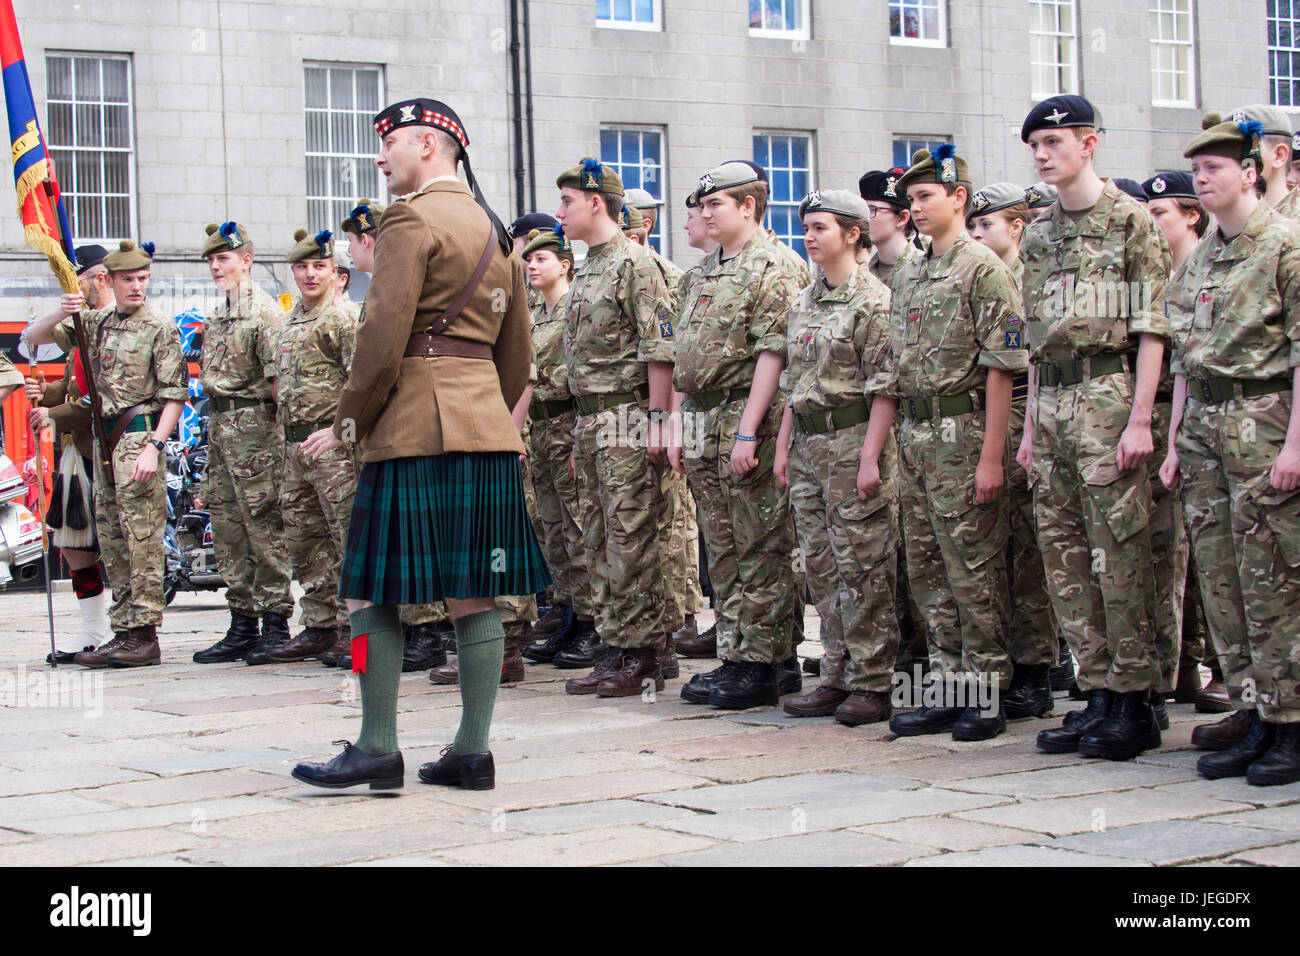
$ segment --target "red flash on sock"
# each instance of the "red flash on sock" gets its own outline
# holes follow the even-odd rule
[[[368,642],[368,633],[355,636],[351,639],[352,672],[360,674],[365,673]]]

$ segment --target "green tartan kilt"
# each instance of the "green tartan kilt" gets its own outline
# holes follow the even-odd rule
[[[459,452],[433,456],[399,458],[368,463],[362,468],[352,506],[339,589],[340,596],[380,604],[427,604],[448,598],[461,599],[534,594],[553,582],[527,512],[519,457],[513,452]]]

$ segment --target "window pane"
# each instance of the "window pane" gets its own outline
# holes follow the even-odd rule
[[[106,193],[125,195],[129,194],[129,154],[121,152],[103,154],[103,162]]]
[[[318,68],[308,67],[305,70],[305,103],[308,108],[323,108],[327,106],[326,70]]]
[[[103,220],[101,214],[101,204],[98,197],[79,196],[75,201],[75,211],[76,224],[73,231],[80,237],[102,237],[107,235],[103,228]]]
[[[331,112],[330,116],[331,138],[331,152],[340,153],[355,153],[354,134],[354,124],[350,115]]]
[[[52,103],[48,105],[48,132],[50,144],[72,145],[72,106],[68,104]]]
[[[768,137],[755,135],[753,139],[753,143],[754,161],[765,168],[770,164]]]
[[[100,107],[96,105],[76,105],[75,110],[75,119],[76,145],[88,147],[100,146],[102,142]]]
[[[379,96],[379,75],[377,70],[363,70],[356,73],[356,102],[357,108],[376,112],[380,109]]]
[[[622,165],[635,166],[639,164],[640,158],[640,136],[636,134],[623,134],[622,140],[621,154],[619,160]]]
[[[353,91],[352,72],[333,69],[329,71],[330,105],[332,109],[352,109],[354,105]]]
[[[130,224],[130,209],[129,198],[122,196],[109,197],[105,200],[106,214],[106,224],[105,235],[109,236],[124,237],[130,235],[132,231]]]
[[[125,106],[105,106],[104,111],[105,134],[104,138],[106,147],[125,148],[130,146],[129,109]]]
[[[71,71],[71,59],[64,57],[56,57],[52,56],[46,58],[46,69],[47,99],[70,99],[72,94]]]
[[[788,168],[790,159],[789,146],[789,139],[786,137],[773,137],[771,142],[772,150],[772,166],[777,167],[784,167]]]
[[[808,140],[803,137],[791,137],[791,165],[794,167],[808,167]]]
[[[614,0],[613,11],[613,19],[620,21],[629,21],[632,16],[632,11],[631,0]]]
[[[128,102],[127,61],[123,59],[108,59],[103,62],[104,100],[109,102],[124,103]]]
[[[99,100],[101,94],[99,61],[95,59],[83,58],[79,57],[74,60],[74,87],[77,99]]]
[[[643,23],[654,23],[653,8],[653,0],[636,0],[636,21]]]
[[[103,191],[101,171],[100,154],[95,152],[82,152],[75,155],[76,179],[79,193],[97,193]]]
[[[597,0],[596,9],[597,20],[607,20],[611,19],[611,0]]]
[[[325,112],[309,111],[306,114],[306,147],[308,152],[323,152],[328,151],[328,126]]]

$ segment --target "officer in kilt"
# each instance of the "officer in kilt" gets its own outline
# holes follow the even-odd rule
[[[469,166],[467,133],[453,110],[439,101],[421,98],[394,103],[374,118],[381,144],[376,162],[396,200],[385,213],[376,238],[375,267],[357,334],[356,353],[333,425],[311,435],[303,444],[305,454],[323,453],[345,441],[361,441],[363,462],[348,530],[340,587],[350,615],[353,669],[360,677],[363,720],[358,740],[327,763],[299,763],[292,775],[302,782],[334,789],[366,783],[374,790],[403,787],[404,765],[396,737],[397,692],[403,658],[398,606],[444,600],[456,631],[462,711],[458,734],[439,760],[419,768],[422,782],[488,790],[495,785],[488,735],[503,658],[504,632],[494,596],[536,593],[552,583],[526,509],[519,456],[526,450],[510,414],[529,381],[531,341],[522,263],[512,252],[506,230],[485,203]],[[469,189],[456,177],[457,163],[463,164]]]

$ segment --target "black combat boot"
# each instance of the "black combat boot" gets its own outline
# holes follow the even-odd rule
[[[1011,685],[1001,699],[1007,718],[1037,717],[1053,712],[1054,702],[1051,691],[1048,665],[1015,665]]]
[[[1160,731],[1151,703],[1151,689],[1113,694],[1111,708],[1105,720],[1079,740],[1078,753],[1085,757],[1096,757],[1114,760],[1130,760],[1145,750],[1158,748],[1161,743]]]
[[[1083,710],[1067,714],[1061,727],[1042,731],[1037,736],[1037,748],[1044,753],[1077,753],[1079,741],[1104,721],[1110,709],[1112,693],[1103,687],[1090,692],[1087,704]]]
[[[270,612],[262,614],[261,625],[261,638],[258,644],[250,650],[244,659],[247,664],[256,665],[272,663],[268,652],[289,642],[290,637],[287,619],[284,615]]]
[[[230,627],[223,638],[209,648],[193,653],[193,661],[200,664],[242,660],[259,643],[260,633],[258,618],[232,610]]]
[[[1280,785],[1300,781],[1300,723],[1274,724],[1274,745],[1261,757],[1250,765],[1246,775],[1248,784],[1260,786]]]
[[[402,672],[411,672],[439,667],[447,663],[447,657],[442,645],[442,637],[431,622],[417,625],[403,625],[403,653]]]
[[[569,647],[556,653],[552,662],[558,669],[579,669],[591,667],[604,658],[610,649],[602,642],[593,622],[580,622],[580,629]]]
[[[1199,758],[1196,767],[1199,774],[1211,779],[1246,776],[1250,766],[1266,754],[1275,742],[1275,725],[1265,723],[1260,719],[1257,711],[1249,711],[1250,725],[1244,738],[1225,750],[1206,754]]]

